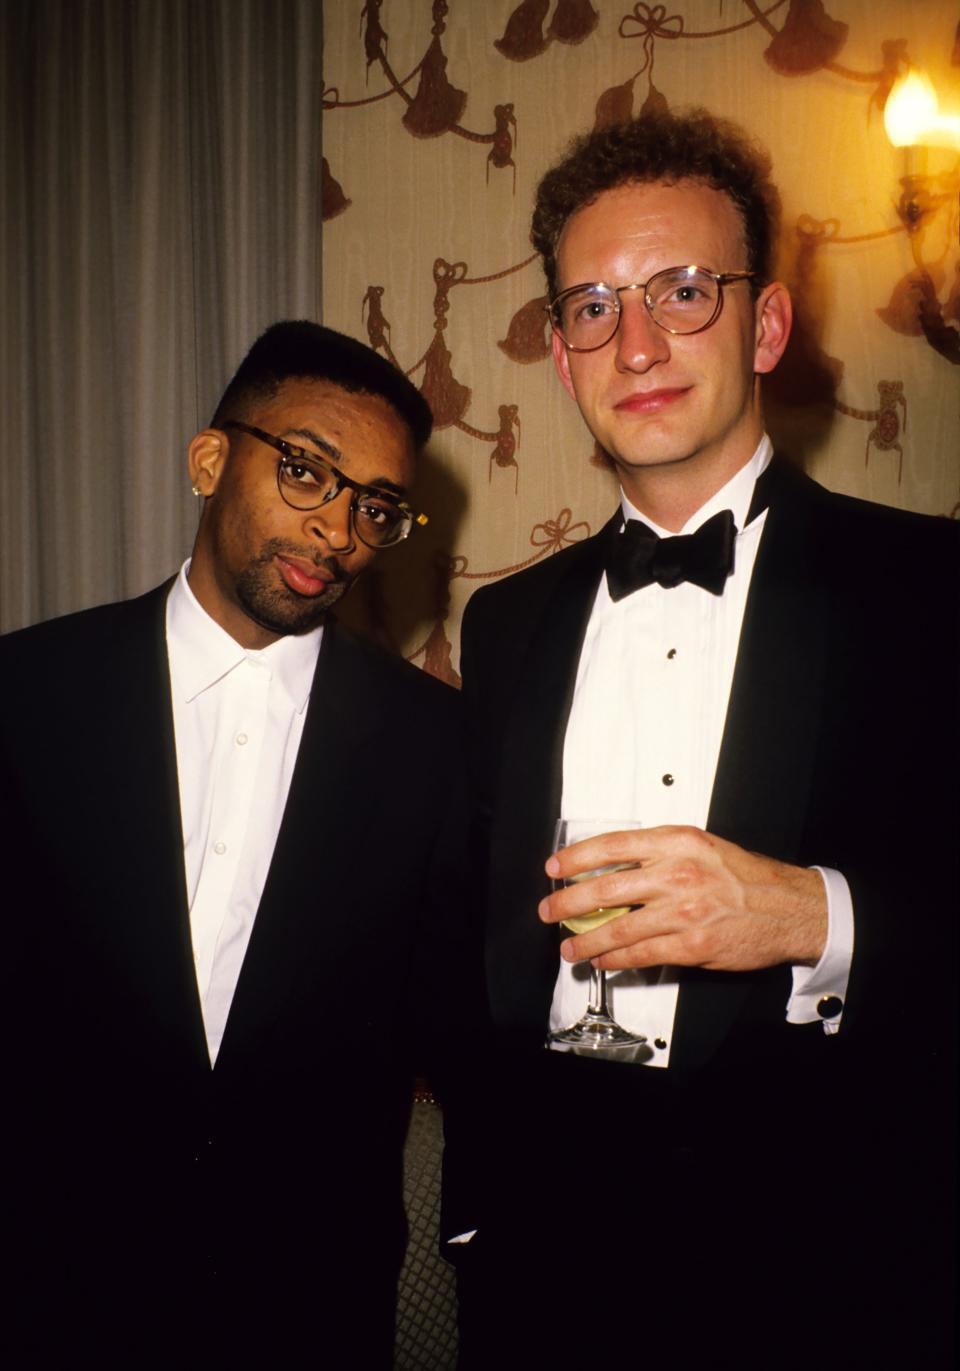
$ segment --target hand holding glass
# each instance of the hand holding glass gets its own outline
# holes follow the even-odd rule
[[[633,1048],[646,1042],[646,1037],[628,1031],[615,1022],[608,1009],[605,971],[591,966],[591,980],[588,1006],[585,1014],[573,1026],[549,1034],[548,1043],[588,1050]],[[643,827],[637,820],[595,820],[561,819],[557,822],[554,838],[555,851],[594,836]],[[627,912],[629,906],[605,908],[563,920],[563,924],[577,934],[592,930]],[[631,863],[620,863],[576,874],[555,882],[556,886],[573,884],[628,867]]]

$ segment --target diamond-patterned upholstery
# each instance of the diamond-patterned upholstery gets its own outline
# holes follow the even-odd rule
[[[442,1260],[438,1252],[442,1142],[442,1116],[439,1107],[431,1100],[417,1100],[413,1106],[404,1156],[404,1195],[409,1229],[408,1246],[399,1281],[394,1371],[455,1371],[457,1355],[456,1302],[455,1276],[452,1268]]]

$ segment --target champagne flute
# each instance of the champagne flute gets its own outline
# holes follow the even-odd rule
[[[613,1019],[608,1007],[605,971],[591,966],[591,979],[588,1005],[585,1013],[573,1026],[549,1033],[548,1043],[593,1051],[635,1048],[647,1042],[645,1037],[626,1030]],[[554,835],[554,849],[558,850],[590,837],[608,833],[640,828],[642,824],[635,820],[589,820],[560,818],[557,822]],[[575,933],[581,933],[597,928],[628,911],[628,906],[608,907],[562,921],[563,925]],[[572,884],[604,874],[630,867],[632,863],[617,863],[582,872],[554,883],[555,887]]]

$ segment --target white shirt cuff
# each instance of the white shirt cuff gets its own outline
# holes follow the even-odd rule
[[[795,965],[792,969],[793,984],[786,1014],[787,1022],[798,1024],[822,1022],[825,1034],[835,1034],[839,1028],[846,996],[854,945],[854,918],[852,898],[846,879],[836,870],[817,866],[825,887],[828,911],[828,929],[825,949],[818,963],[813,967]],[[822,1011],[824,1007],[836,1010],[825,1017]]]

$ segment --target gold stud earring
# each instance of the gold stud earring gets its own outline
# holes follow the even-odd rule
[[[198,486],[195,483],[192,487],[192,494],[198,497],[202,495],[202,493]]]

